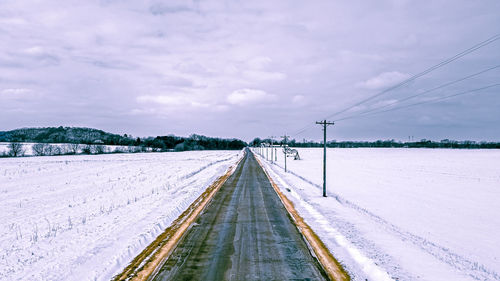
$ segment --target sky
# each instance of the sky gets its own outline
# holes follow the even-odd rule
[[[500,66],[500,39],[399,87],[363,103],[359,103],[500,33],[500,0],[475,1],[455,0],[411,1],[407,0],[353,1],[203,1],[112,0],[66,1],[31,0],[15,1],[0,0],[0,131],[23,127],[78,126],[97,128],[116,133],[142,136],[203,134],[209,136],[234,137],[249,141],[256,137],[282,136],[286,134],[298,140],[318,140],[322,138],[321,128],[313,122],[325,119],[336,123],[328,128],[328,139],[337,140],[416,139],[500,140]],[[447,86],[441,86],[488,69],[490,70]],[[435,100],[457,94],[454,98]]]

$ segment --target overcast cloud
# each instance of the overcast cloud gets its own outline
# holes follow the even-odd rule
[[[305,126],[352,105],[460,52],[500,32],[500,1],[402,1],[164,1],[103,0],[99,1],[27,1],[0,1],[0,130],[37,126],[87,126],[118,133],[130,133],[137,136],[198,133],[212,136],[237,137],[248,140],[256,136],[291,134],[296,139],[320,139],[321,129],[313,124],[301,134],[294,134]],[[443,101],[339,122],[329,130],[329,139],[406,139],[410,136],[439,140],[445,138],[481,140],[500,140],[500,86]],[[407,85],[333,118],[335,120],[378,107],[397,103],[401,99],[500,64],[500,39]],[[500,83],[500,67],[485,73],[405,102],[409,104]]]

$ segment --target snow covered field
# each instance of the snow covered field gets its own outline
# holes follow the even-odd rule
[[[357,280],[386,280],[390,278],[402,280],[500,280],[500,150],[398,149],[328,149],[327,174],[328,198],[322,198],[322,149],[298,149],[303,160],[297,161],[287,158],[288,173],[284,173],[283,153],[279,152],[278,161],[275,165],[262,161],[275,181],[296,206],[299,212],[314,229],[334,254]]]
[[[141,149],[140,147],[132,146],[108,145],[102,145],[104,153],[110,153],[115,151],[128,152],[135,149]],[[34,156],[33,147],[34,143],[22,142],[22,156]],[[66,146],[70,144],[64,143],[51,143],[47,144],[55,148],[56,147],[60,148],[61,154],[71,151]],[[0,155],[8,153],[9,149],[9,142],[0,142]],[[87,145],[84,144],[80,144],[77,150],[77,153],[82,153],[83,148]],[[53,154],[57,154],[54,150]],[[147,147],[148,151],[151,149]]]
[[[9,158],[0,158],[0,280],[108,280],[119,271],[190,205],[218,176],[222,174],[242,156],[241,151],[193,151],[174,153],[153,153],[76,156]]]

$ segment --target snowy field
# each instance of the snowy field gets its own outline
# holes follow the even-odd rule
[[[126,152],[130,150],[136,149],[140,149],[140,147],[132,146],[108,145],[102,145],[104,153],[109,153],[117,151]],[[36,143],[30,143],[26,142],[26,143],[22,142],[22,156],[34,156],[33,147]],[[66,143],[49,143],[53,148],[58,147],[62,153],[71,151],[66,146],[71,145]],[[9,149],[9,142],[0,142],[0,155],[8,153]],[[87,145],[83,144],[80,144],[77,153],[82,153],[83,148]],[[52,153],[56,154],[55,151]],[[149,150],[151,148],[146,148]]]
[[[328,198],[322,198],[322,149],[298,149],[303,160],[286,159],[289,173],[284,173],[283,153],[279,152],[278,162],[273,165],[266,161],[262,161],[275,181],[296,206],[299,212],[313,228],[356,280],[385,280],[389,279],[408,280],[500,280],[500,150],[398,149],[327,149],[327,180]]]
[[[221,175],[242,156],[242,151],[193,151],[174,153],[152,153],[76,156],[9,158],[0,158],[0,280],[108,280],[121,269],[179,216],[217,177]]]

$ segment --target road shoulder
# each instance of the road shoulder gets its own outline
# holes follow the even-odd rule
[[[331,280],[350,280],[350,277],[337,260],[332,255],[324,244],[311,228],[297,212],[293,204],[281,191],[260,161],[258,157],[255,156],[255,158],[263,170],[287,211],[292,218],[294,223],[305,239],[311,252],[318,260],[320,264],[328,275]]]
[[[196,220],[220,188],[235,171],[245,155],[235,164],[229,168],[227,172],[221,176],[204,191],[170,226],[136,257],[132,261],[123,271],[112,279],[113,281],[130,280],[134,281],[145,280],[150,280],[163,265],[194,221]]]

